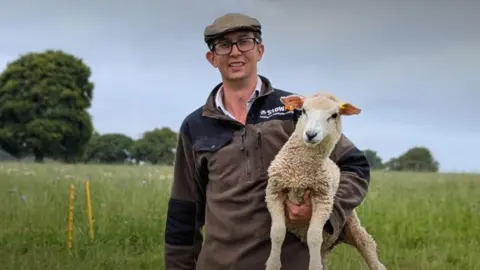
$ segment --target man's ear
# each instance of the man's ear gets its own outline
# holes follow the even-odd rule
[[[262,59],[264,52],[264,45],[263,43],[259,43],[258,46],[258,50],[259,56],[257,61],[260,61]]]
[[[361,109],[357,108],[357,107],[350,103],[343,103],[340,105],[340,109],[339,111],[340,115],[355,115],[360,113],[361,111]]]
[[[304,107],[303,106],[304,97],[303,97],[299,95],[288,95],[290,96],[280,97],[280,101],[286,106],[284,107],[288,110],[291,110],[295,109],[300,110]]]
[[[215,56],[213,52],[212,51],[208,51],[206,54],[206,58],[211,65],[216,68],[217,67],[214,61],[215,60]]]

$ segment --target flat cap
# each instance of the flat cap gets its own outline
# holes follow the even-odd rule
[[[204,35],[205,42],[208,43],[212,40],[221,35],[231,32],[239,30],[250,30],[261,34],[261,26],[260,22],[256,19],[243,14],[237,13],[229,13],[217,18],[213,23],[205,28]]]

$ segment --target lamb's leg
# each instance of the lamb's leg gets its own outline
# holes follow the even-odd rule
[[[372,270],[386,270],[386,268],[380,261],[378,257],[377,250],[376,242],[373,238],[360,223],[360,221],[355,211],[353,211],[352,215],[348,219],[344,230],[345,234],[345,242],[350,245],[356,248],[364,259],[368,266]]]
[[[266,270],[280,270],[282,265],[281,262],[281,249],[285,238],[286,232],[286,227],[284,207],[284,196],[281,195],[277,196],[267,196],[267,207],[270,213],[272,221],[270,233],[271,243],[271,251],[268,259],[266,263]]]
[[[323,266],[321,250],[322,245],[323,241],[323,228],[329,217],[333,207],[333,202],[329,202],[321,201],[315,198],[312,198],[312,215],[307,234],[307,244],[308,244],[310,260],[309,265],[309,270],[323,270]]]

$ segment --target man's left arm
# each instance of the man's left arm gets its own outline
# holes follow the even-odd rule
[[[362,203],[366,196],[368,191],[370,180],[370,167],[366,157],[351,141],[343,135],[335,147],[332,154],[332,160],[339,166],[341,173],[340,181],[338,189],[335,195],[333,210],[329,221],[326,228],[331,233],[341,230],[354,209]]]

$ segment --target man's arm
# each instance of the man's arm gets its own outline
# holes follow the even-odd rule
[[[332,214],[328,223],[326,229],[332,233],[342,229],[351,213],[353,209],[360,205],[367,195],[370,181],[370,167],[366,157],[352,142],[343,135],[342,135],[333,152],[333,156],[334,160],[341,170],[341,175],[339,187],[335,196]]]
[[[204,203],[203,198],[199,193],[197,183],[199,176],[194,160],[191,140],[188,135],[187,123],[183,123],[180,130],[175,160],[172,189],[169,201],[166,220],[164,253],[165,267],[166,270],[179,270],[186,269],[190,270],[196,268],[196,262],[202,246],[203,238],[200,230],[204,223]]]

